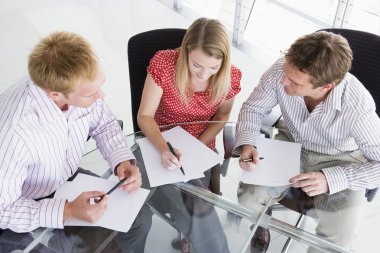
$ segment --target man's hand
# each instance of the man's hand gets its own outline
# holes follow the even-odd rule
[[[77,219],[92,223],[96,222],[103,215],[105,210],[107,209],[107,205],[108,197],[105,192],[95,191],[88,192],[84,192],[78,196],[74,201],[65,203],[64,212],[64,221],[72,219]],[[101,200],[91,204],[90,202],[92,198],[99,198],[101,197],[104,196]]]
[[[126,177],[127,177],[127,179],[121,186],[122,189],[128,192],[135,192],[141,187],[142,181],[141,174],[138,167],[134,165],[131,164],[130,161],[124,161],[119,164],[116,168],[117,175],[119,179],[120,180]]]
[[[243,147],[242,145],[240,159],[247,159],[251,158],[253,160],[250,162],[239,162],[241,168],[245,170],[250,171],[256,167],[260,160],[259,161],[259,156],[257,151],[256,148],[251,145],[244,145]]]
[[[329,189],[327,181],[325,176],[323,172],[310,172],[306,173],[302,173],[290,179],[291,186],[296,188],[300,188],[309,196],[315,196],[320,194],[327,193]]]

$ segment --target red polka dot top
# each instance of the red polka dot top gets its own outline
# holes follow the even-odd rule
[[[188,106],[184,105],[180,95],[175,84],[175,68],[179,53],[179,49],[175,50],[166,50],[158,51],[150,61],[147,71],[152,77],[156,84],[163,89],[163,94],[159,105],[155,115],[155,120],[159,126],[188,122],[208,121],[216,112],[222,101],[222,98],[211,105],[208,104],[211,97],[208,91],[202,92],[196,92],[191,96]],[[226,98],[229,99],[235,96],[241,89],[240,85],[241,75],[241,71],[237,68],[231,65],[231,86]],[[182,125],[180,126],[197,138],[207,128],[207,124],[203,123],[198,124]],[[215,139],[207,145],[212,149],[215,149]],[[168,130],[169,128],[161,129],[161,131]]]

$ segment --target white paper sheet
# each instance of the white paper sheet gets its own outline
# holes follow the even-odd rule
[[[65,226],[99,226],[118,231],[125,232],[129,230],[146,199],[150,191],[145,189],[140,189],[134,193],[127,193],[119,188],[110,194],[107,204],[108,207],[102,217],[96,223],[90,223],[79,220],[70,220],[64,223]],[[104,191],[106,192],[112,188],[117,182],[79,173],[72,182],[68,181],[63,186],[56,191],[54,198],[61,198],[68,199],[68,201],[72,201],[83,192],[88,191]]]
[[[298,175],[300,172],[300,160],[301,144],[276,140],[264,138],[257,138],[257,147],[260,157],[264,157],[252,171],[243,171],[242,174],[241,179],[244,183],[257,185],[270,186],[280,186],[289,185],[289,179],[294,176]]]
[[[141,150],[150,184],[152,187],[167,184],[183,181],[186,182],[192,179],[204,177],[204,172],[222,161],[222,158],[205,145],[179,126],[178,126],[161,133],[166,141],[170,142],[173,147],[181,151],[182,155],[182,159],[181,164],[185,172],[184,176],[179,169],[173,171],[166,169],[161,163],[160,153],[147,138],[144,138],[137,140]]]

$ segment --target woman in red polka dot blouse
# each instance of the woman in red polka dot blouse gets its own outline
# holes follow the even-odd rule
[[[166,50],[158,51],[151,60],[147,70],[148,74],[145,83],[138,115],[138,123],[140,128],[145,135],[161,153],[161,161],[169,169],[180,169],[180,150],[176,150],[177,158],[171,153],[164,138],[161,134],[159,126],[186,122],[209,121],[228,121],[235,95],[241,90],[240,84],[241,74],[240,70],[230,64],[230,40],[224,26],[217,20],[202,18],[198,18],[187,30],[180,48],[172,50]],[[200,123],[180,126],[190,133],[212,149],[215,149],[215,137],[224,127],[223,123],[210,124]]]

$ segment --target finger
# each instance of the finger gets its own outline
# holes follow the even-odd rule
[[[305,187],[311,186],[315,186],[316,184],[316,182],[314,180],[310,179],[304,179],[306,180],[301,180],[294,183],[293,186],[294,184],[296,188]]]
[[[179,168],[181,165],[179,161],[176,156],[172,155],[169,159],[169,165],[171,166],[175,165],[174,166]]]
[[[258,154],[256,153],[257,154],[253,156],[253,163],[257,165],[260,163],[260,158]]]
[[[315,187],[313,186],[309,186],[311,185],[307,186],[301,187],[301,190],[305,192],[306,193],[310,192],[315,190]]]
[[[94,200],[95,203],[99,203],[102,199],[104,196],[102,197],[95,197]]]
[[[124,191],[129,192],[135,191],[136,189],[140,188],[142,180],[140,179],[139,179],[127,185],[123,185],[122,188]]]
[[[127,177],[126,173],[126,169],[128,169],[123,166],[120,166],[117,170],[117,176],[119,179],[120,180],[124,178],[126,175]]]
[[[127,180],[122,184],[125,185],[129,184],[135,181],[139,178],[141,178],[141,174],[139,169],[137,168],[139,167],[133,166],[129,171],[127,178]]]
[[[97,203],[99,204],[103,204],[104,206],[107,202],[109,198],[109,196],[110,195],[106,194],[104,195],[103,195],[99,202]]]
[[[313,176],[309,173],[302,173],[298,175],[289,179],[290,183],[294,183],[298,181],[306,180],[311,178]]]
[[[98,197],[101,197],[106,194],[105,193],[104,191],[87,191],[89,192],[85,192],[81,194],[87,199]]]
[[[166,166],[169,170],[174,170],[179,169],[180,165],[178,161],[175,157],[171,158],[174,160],[174,159],[178,162],[176,163],[175,163],[170,159],[167,161]]]
[[[179,167],[173,164],[171,164],[167,166],[167,169],[173,171],[179,168]]]
[[[307,195],[311,197],[321,194],[321,193],[323,193],[318,190],[313,190],[305,193],[307,194]]]
[[[181,150],[175,149],[176,157],[178,160],[179,161],[181,161],[183,156],[182,157],[182,153],[179,151]]]
[[[240,167],[244,170],[248,171],[252,171],[256,166],[254,163],[250,162],[240,162]]]

